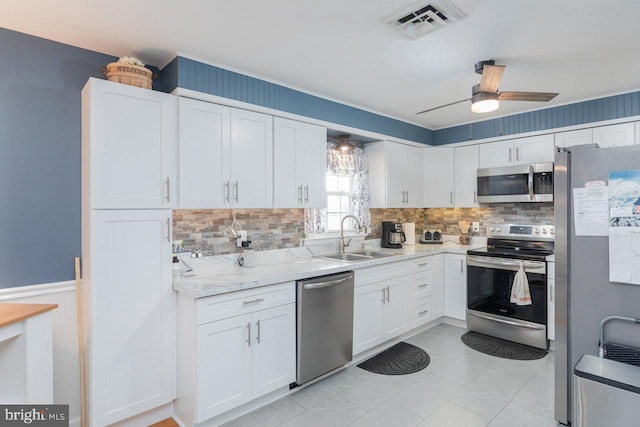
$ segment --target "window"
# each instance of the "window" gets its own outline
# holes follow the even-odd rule
[[[327,232],[339,231],[341,219],[346,215],[354,213],[353,206],[352,180],[350,175],[344,174],[335,174],[327,171],[326,181],[327,195]],[[355,221],[351,219],[345,221],[345,229],[355,229]]]

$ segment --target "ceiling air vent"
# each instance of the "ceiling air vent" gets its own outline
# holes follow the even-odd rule
[[[387,24],[408,38],[412,39],[416,39],[429,33],[454,23],[467,17],[468,16],[452,3],[447,0],[422,0],[405,7],[399,11],[388,16],[384,20]]]

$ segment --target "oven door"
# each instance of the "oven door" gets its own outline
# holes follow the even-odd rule
[[[524,261],[513,259],[467,255],[467,295],[468,309],[476,311],[539,324],[546,325],[547,313],[547,298],[546,263],[539,261]],[[515,276],[520,267],[522,261],[530,289],[532,304],[520,306],[510,302],[511,291]]]

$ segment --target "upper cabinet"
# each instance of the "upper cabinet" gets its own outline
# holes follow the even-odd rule
[[[422,200],[422,165],[421,148],[387,141],[381,141],[367,144],[366,148],[369,164],[370,200],[371,208],[410,208],[421,207]]]
[[[423,207],[432,208],[437,208],[454,207],[454,193],[455,189],[454,184],[454,148],[422,148],[422,186],[423,190],[422,195],[422,199]]]
[[[327,130],[323,127],[286,119],[274,117],[274,147],[273,151],[274,193],[274,208],[319,208],[326,207],[327,200],[326,193],[327,135]]]
[[[554,136],[550,134],[493,142],[479,145],[479,168],[488,168],[535,163],[554,162]]]
[[[454,180],[454,201],[455,207],[475,207],[479,206],[477,199],[477,180],[478,158],[478,145],[471,145],[469,146],[456,147],[454,150],[455,175]]]
[[[173,206],[173,157],[176,135],[176,96],[98,79],[91,79],[82,92],[82,102],[83,140],[88,146],[83,147],[83,168],[91,169],[91,179],[83,182],[83,194],[91,198],[90,205],[91,209],[106,209],[169,208]]]
[[[269,115],[231,108],[192,99],[180,98],[179,105],[179,141],[178,158],[179,180],[179,208],[271,208],[273,203],[273,119]]]
[[[631,122],[612,125],[604,126],[557,133],[555,135],[555,145],[558,147],[569,147],[577,145],[596,143],[601,147],[609,147],[631,145],[635,144],[635,124]]]

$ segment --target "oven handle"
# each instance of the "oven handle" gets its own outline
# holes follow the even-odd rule
[[[467,255],[467,264],[472,266],[483,267],[506,267],[519,268],[520,264],[520,261],[513,261],[499,260],[495,258],[478,256],[471,255]],[[537,261],[524,261],[524,269],[545,269],[545,263]]]
[[[510,325],[535,330],[542,330],[546,327],[542,326],[535,326],[521,323],[513,321],[510,321],[490,316],[477,313],[468,313],[474,316],[493,321]]]

